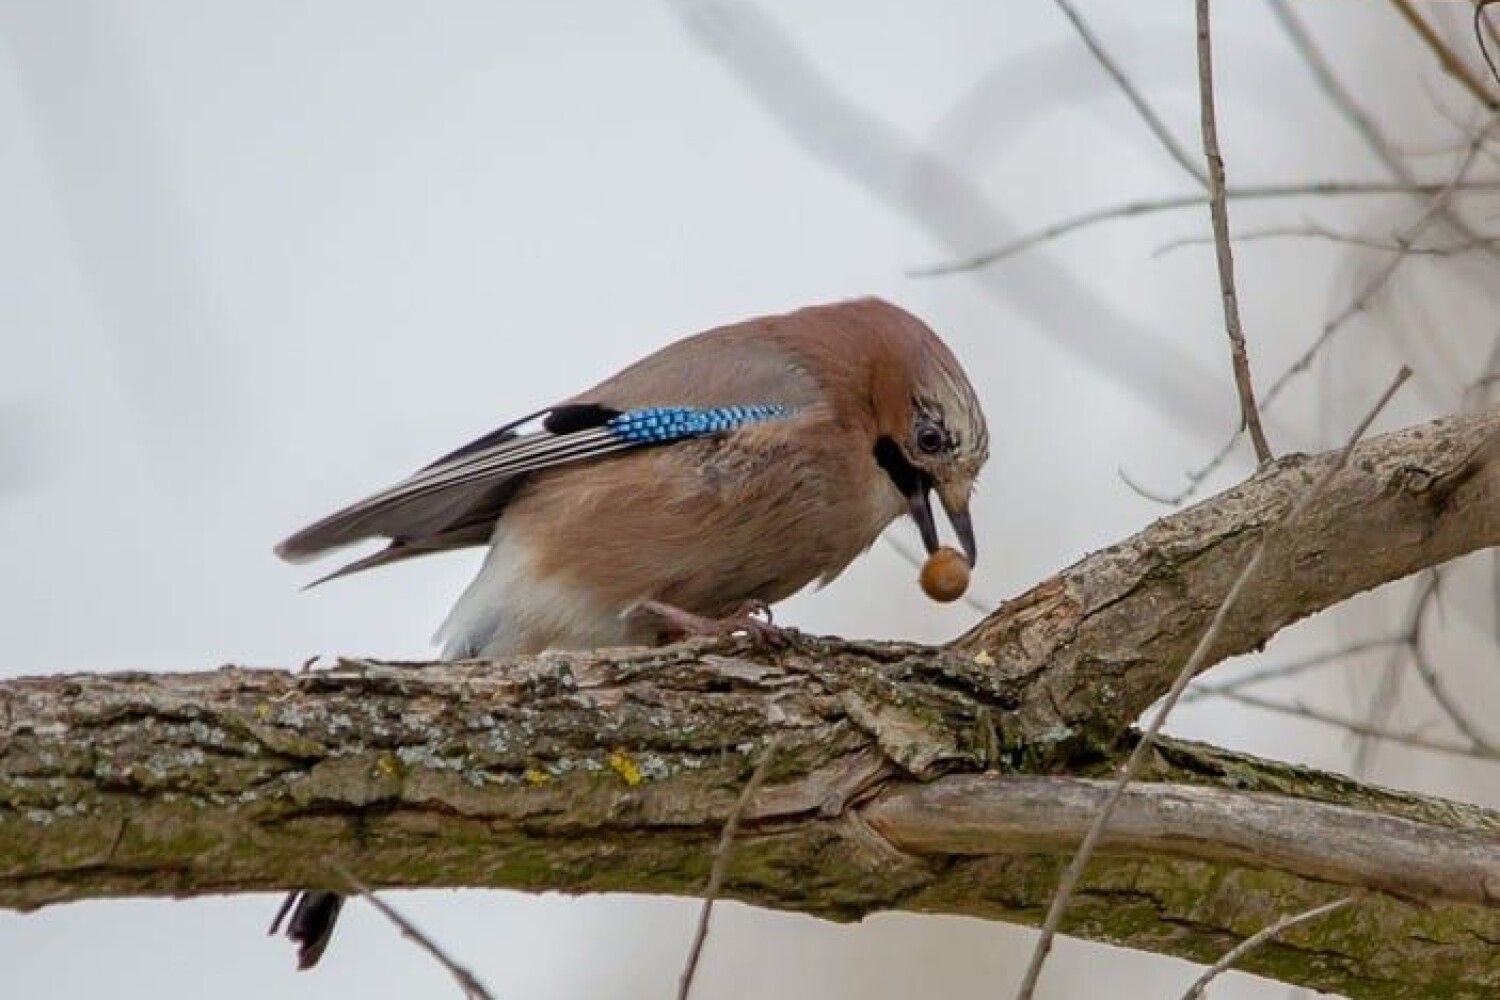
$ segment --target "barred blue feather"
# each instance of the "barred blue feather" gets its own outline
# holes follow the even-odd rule
[[[706,408],[672,407],[653,407],[628,411],[608,420],[605,424],[619,440],[633,444],[658,444],[726,432],[747,424],[785,418],[792,415],[792,408],[774,403]]]

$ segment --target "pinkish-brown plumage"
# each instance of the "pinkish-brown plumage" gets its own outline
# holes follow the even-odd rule
[[[952,354],[922,321],[890,303],[864,298],[724,326],[675,342],[554,408],[598,423],[603,415],[655,407],[781,406],[788,415],[673,443],[572,456],[518,473],[474,474],[469,467],[540,446],[509,431],[456,452],[460,476],[440,462],[422,473],[438,482],[404,483],[339,512],[285,541],[278,551],[296,559],[368,537],[390,538],[391,547],[354,565],[356,569],[461,545],[490,543],[487,561],[440,631],[446,655],[456,657],[657,641],[662,622],[639,607],[651,600],[707,617],[725,616],[748,601],[774,603],[812,583],[833,580],[894,518],[911,511],[932,544],[936,543],[925,495],[933,487],[972,549],[966,510],[969,491],[987,453],[987,433],[973,390]]]
[[[523,654],[545,649],[657,642],[665,636],[663,617],[642,607],[648,603],[707,619],[729,616],[748,602],[775,603],[814,582],[829,582],[904,512],[914,516],[929,552],[939,545],[927,494],[935,489],[972,562],[975,550],[967,500],[989,448],[984,420],[972,388],[953,354],[921,320],[887,302],[865,298],[745,321],[679,340],[571,399],[539,412],[543,430],[525,435],[512,424],[448,455],[400,483],[323,519],[280,543],[278,554],[297,560],[369,538],[388,538],[388,547],[333,574],[337,575],[436,551],[488,543],[490,553],[439,632],[447,658]],[[730,429],[652,444],[624,441],[610,420],[655,407],[754,409]],[[329,939],[340,901],[332,893],[306,892],[289,897],[288,935],[299,943],[302,968],[315,963]]]

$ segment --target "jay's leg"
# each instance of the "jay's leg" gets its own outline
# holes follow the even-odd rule
[[[711,618],[693,613],[666,603],[652,600],[643,602],[641,608],[663,620],[671,637],[680,638],[694,636],[721,637],[743,631],[756,645],[774,648],[794,644],[796,630],[777,626],[773,623],[770,607],[763,601],[751,600],[743,602],[733,613],[721,618]]]

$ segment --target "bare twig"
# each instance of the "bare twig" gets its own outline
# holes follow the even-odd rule
[[[1370,728],[1377,731],[1384,727],[1398,704],[1401,687],[1406,675],[1406,660],[1413,656],[1422,639],[1427,605],[1437,598],[1441,581],[1440,571],[1435,569],[1426,574],[1426,581],[1412,591],[1409,607],[1405,613],[1402,641],[1383,666],[1365,711],[1364,720]],[[1358,739],[1351,767],[1354,774],[1366,773],[1379,733],[1354,732]]]
[[[1493,761],[1500,760],[1500,756],[1478,745],[1427,737],[1417,733],[1397,731],[1369,721],[1314,708],[1300,702],[1285,702],[1239,691],[1224,689],[1209,685],[1201,688],[1205,694],[1213,694],[1246,706],[1304,719],[1335,727],[1368,739],[1398,744],[1434,752]]]
[[[1291,45],[1335,107],[1351,125],[1394,178],[1414,187],[1417,181],[1398,150],[1361,106],[1350,91],[1342,85],[1313,38],[1292,10],[1288,0],[1270,0],[1269,5],[1272,15],[1286,34]],[[1481,239],[1448,205],[1440,213],[1443,221],[1464,240],[1474,244],[1492,257],[1500,258],[1500,250],[1492,246],[1479,246]]]
[[[1437,595],[1441,576],[1434,570],[1426,590],[1419,600],[1408,639],[1413,667],[1434,700],[1457,729],[1478,749],[1485,751],[1487,755],[1500,757],[1500,749],[1479,730],[1459,703],[1448,691],[1426,653],[1423,638],[1423,622],[1426,609]]]
[[[1069,0],[1053,0],[1071,23],[1090,52],[1105,71],[1114,81],[1135,110],[1171,158],[1202,187],[1209,187],[1208,177],[1182,146],[1120,67],[1107,52],[1100,41]]]
[[[1411,375],[1411,369],[1403,366],[1384,393],[1356,428],[1341,451],[1309,488],[1297,499],[1280,523],[1265,531],[1252,554],[1234,580],[1149,724],[1143,731],[1100,810],[1062,876],[1057,887],[1017,995],[1017,1000],[1030,1000],[1070,898],[1101,839],[1109,819],[1128,785],[1139,773],[1166,720],[1186,688],[1202,667],[1236,603],[1259,569],[1273,535],[1294,525],[1344,466],[1352,449],[1387,403]]]
[[[465,967],[459,964],[431,939],[396,910],[373,893],[347,870],[336,863],[329,866],[344,882],[348,892],[363,898],[400,930],[401,934],[418,945],[451,974],[468,1000],[494,1000],[493,994]]]
[[[1354,902],[1359,898],[1359,894],[1352,894],[1338,900],[1298,913],[1285,916],[1273,924],[1250,936],[1228,951],[1199,977],[1183,996],[1183,1000],[1202,1000],[1211,981],[1232,967],[1246,955],[1292,928],[1324,917]]]
[[[1490,51],[1486,39],[1490,25],[1484,13],[1486,7],[1498,0],[1476,0],[1473,16],[1473,29],[1477,45],[1486,64],[1496,82],[1500,84],[1500,72]]]
[[[1196,0],[1197,47],[1202,141],[1206,161],[1210,202],[1210,215],[1215,238],[1216,258],[1226,330],[1230,341],[1232,366],[1240,403],[1242,427],[1248,429],[1259,464],[1264,464],[1274,457],[1265,434],[1255,399],[1252,377],[1238,304],[1225,194],[1225,169],[1217,133],[1212,62],[1209,0]]]
[[[958,260],[907,270],[908,277],[940,276],[974,270],[999,262],[1057,238],[1106,222],[1169,211],[1201,207],[1210,203],[1207,194],[1188,194],[1136,200],[1087,211],[1051,224],[1015,239],[995,249]],[[1450,188],[1450,184],[1370,182],[1320,182],[1305,184],[1282,184],[1226,189],[1226,200],[1258,200],[1303,197],[1366,196],[1401,194],[1436,195]],[[1456,191],[1491,191],[1500,189],[1500,182],[1486,180],[1459,184]]]
[[[1483,408],[1494,394],[1497,386],[1500,386],[1500,333],[1493,340],[1489,354],[1479,375],[1464,389],[1463,408],[1467,413]]]
[[[1313,238],[1378,250],[1416,255],[1451,256],[1474,250],[1491,250],[1500,245],[1500,236],[1479,236],[1441,246],[1429,246],[1401,245],[1398,235],[1387,240],[1336,231],[1315,222],[1307,222],[1300,225],[1280,225],[1242,232],[1233,237],[1234,242],[1239,243],[1281,238]],[[1158,257],[1185,247],[1213,244],[1213,236],[1183,236],[1162,244],[1153,251],[1153,256]]]
[[[1500,759],[1500,748],[1480,731],[1457,700],[1447,690],[1425,650],[1423,642],[1425,613],[1438,594],[1441,574],[1435,570],[1415,593],[1404,630],[1400,635],[1354,643],[1337,650],[1252,673],[1229,681],[1195,685],[1185,693],[1184,702],[1211,696],[1231,698],[1247,705],[1300,716],[1344,728],[1363,738],[1399,742],[1403,737],[1384,728],[1381,721],[1394,706],[1395,696],[1394,680],[1401,665],[1401,653],[1409,654],[1414,668],[1434,700],[1453,724],[1468,740],[1477,757]],[[1299,704],[1287,704],[1250,696],[1234,698],[1237,693],[1251,686],[1291,676],[1371,650],[1397,646],[1398,654],[1389,661],[1370,708],[1371,717],[1356,727],[1337,717],[1309,709]],[[1467,752],[1455,746],[1428,741],[1416,745],[1445,752]]]
[[[679,981],[678,1000],[685,1000],[689,997],[707,935],[713,906],[723,882],[733,841],[744,811],[764,780],[780,744],[781,736],[777,733],[768,743],[759,762],[725,821],[714,855],[709,881],[704,891],[702,905],[687,959]]]
[[[1304,62],[1318,84],[1342,115],[1360,135],[1374,154],[1398,180],[1408,184],[1413,181],[1399,155],[1373,118],[1363,110],[1351,92],[1342,85],[1316,43],[1287,0],[1268,0],[1271,14],[1287,36],[1294,50]]]
[[[1131,490],[1146,499],[1169,506],[1179,506],[1190,497],[1196,493],[1201,483],[1221,467],[1240,440],[1240,428],[1237,427],[1210,459],[1197,469],[1187,470],[1184,474],[1186,482],[1182,489],[1170,494],[1153,491],[1138,483],[1121,467],[1116,470],[1120,478]]]
[[[1500,102],[1470,68],[1435,31],[1416,9],[1410,0],[1389,0],[1400,14],[1434,54],[1445,72],[1462,85],[1474,98],[1490,111],[1500,111]]]
[[[1405,673],[1402,669],[1402,652],[1398,649],[1389,657],[1379,673],[1375,687],[1364,716],[1364,728],[1345,727],[1358,737],[1349,770],[1358,777],[1366,774],[1377,742],[1385,738],[1382,730],[1383,720],[1388,719],[1396,707]]]
[[[1270,667],[1229,680],[1209,685],[1193,685],[1183,696],[1183,703],[1193,702],[1209,696],[1223,695],[1268,682],[1287,678],[1373,650],[1406,645],[1408,639],[1404,635],[1356,642],[1331,651]]]

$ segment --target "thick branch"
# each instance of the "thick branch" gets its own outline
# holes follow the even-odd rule
[[[1126,541],[1099,551],[1004,605],[955,644],[956,649],[987,654],[1021,687],[1020,704],[1004,721],[1004,734],[1027,744],[1049,732],[1060,738],[1108,745],[1167,689],[1264,532],[1276,524],[1333,455],[1283,457],[1241,485],[1156,523]],[[1472,416],[1446,418],[1361,442],[1318,500],[1291,529],[1273,537],[1260,572],[1229,621],[1208,664],[1259,648],[1284,627],[1362,592],[1478,549],[1500,545],[1500,409]]]
[[[466,886],[694,894],[703,887],[718,832],[771,732],[784,736],[770,775],[745,818],[724,886],[726,896],[843,919],[893,907],[1035,922],[1100,793],[1101,783],[1082,778],[954,773],[918,784],[911,774],[977,768],[993,746],[983,722],[991,698],[965,660],[932,650],[812,641],[807,650],[763,662],[732,646],[554,656],[502,666],[484,663],[422,667],[353,663],[310,675],[236,669],[185,675],[72,676],[12,682],[3,688],[9,715],[0,773],[0,904],[19,908],[97,896],[194,894],[344,885],[343,867],[371,886]],[[1247,967],[1300,984],[1362,996],[1491,996],[1500,985],[1500,815],[1387,792],[1204,748],[1169,743],[1156,751],[1150,782],[1134,787],[1107,852],[1092,865],[1063,929],[1071,934],[1209,961],[1278,914],[1305,909],[1359,885],[1376,891],[1338,917],[1255,952]],[[1081,773],[1107,771],[1108,759],[1077,765]]]
[[[1005,607],[951,648],[809,639],[794,650],[760,654],[733,643],[545,655],[510,663],[411,665],[343,661],[333,670],[297,674],[229,668],[191,675],[65,675],[0,683],[0,905],[23,908],[100,896],[197,894],[344,885],[338,865],[371,887],[454,885],[696,894],[703,888],[718,832],[767,742],[781,738],[770,774],[745,815],[724,895],[841,919],[884,909],[959,912],[1034,923],[1095,807],[1100,785],[1129,743],[1128,722],[1167,685],[1246,554],[1320,465],[1286,458],[1245,484],[1087,559]],[[1500,816],[1199,747],[1169,743],[1156,748],[1147,783],[1134,787],[1063,928],[1076,935],[1209,961],[1277,918],[1367,888],[1361,901],[1253,951],[1245,967],[1292,982],[1355,996],[1493,996],[1500,981]],[[1500,414],[1445,420],[1366,442],[1289,536],[1271,540],[1265,580],[1227,631],[1220,657],[1258,645],[1288,623],[1377,584],[1497,541],[1496,436]]]

